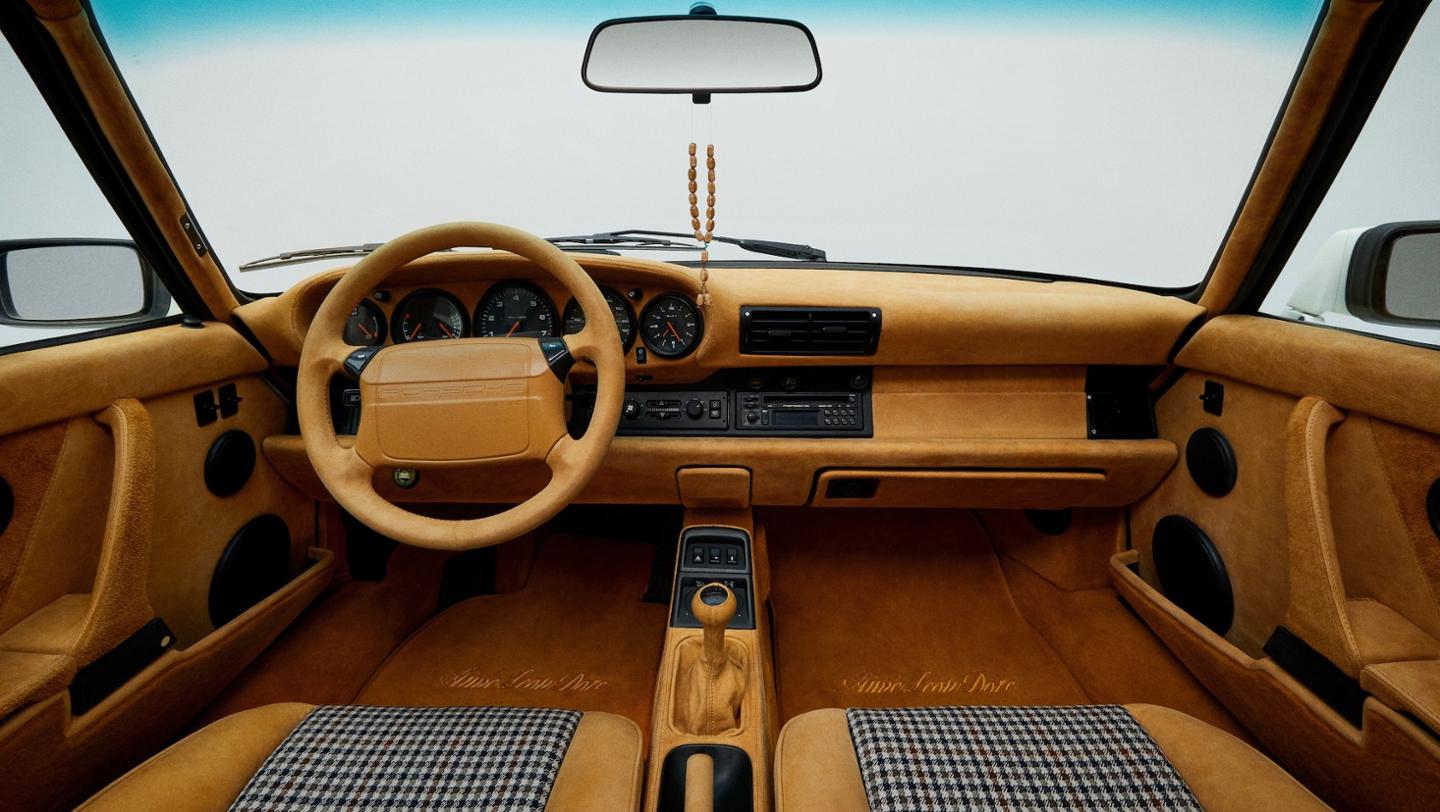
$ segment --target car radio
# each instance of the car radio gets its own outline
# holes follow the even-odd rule
[[[867,426],[865,405],[859,393],[792,394],[788,393],[740,392],[740,418],[735,425],[738,430],[763,431],[778,429],[833,430],[838,433],[864,432]]]
[[[696,384],[673,386],[628,386],[617,431],[620,436],[666,436],[689,435],[717,436],[754,435],[805,437],[839,436],[870,437],[872,432],[869,368],[786,368],[724,371]],[[593,408],[593,387],[575,387],[572,433],[582,431]]]

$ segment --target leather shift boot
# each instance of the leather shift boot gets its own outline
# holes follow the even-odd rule
[[[693,735],[718,735],[740,727],[740,711],[746,685],[743,647],[728,640],[723,655],[718,663],[707,661],[701,639],[693,638],[682,642],[679,651],[679,667],[677,671],[675,722],[678,728]]]

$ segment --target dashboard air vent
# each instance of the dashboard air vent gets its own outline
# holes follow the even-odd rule
[[[832,356],[861,356],[875,354],[881,329],[881,311],[877,308],[790,307],[742,306],[740,314],[740,350],[742,354],[765,355]]]

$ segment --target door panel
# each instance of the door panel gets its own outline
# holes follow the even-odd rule
[[[1172,648],[1290,770],[1334,804],[1351,808],[1372,808],[1440,792],[1440,729],[1426,726],[1440,710],[1419,686],[1440,673],[1440,541],[1426,511],[1427,494],[1440,478],[1440,445],[1433,403],[1425,395],[1440,386],[1440,353],[1303,325],[1254,317],[1226,316],[1206,324],[1178,356],[1186,371],[1160,398],[1156,411],[1161,436],[1185,450],[1194,431],[1219,430],[1234,449],[1236,476],[1233,491],[1217,496],[1203,490],[1188,471],[1189,451],[1159,486],[1131,509],[1131,552],[1118,557],[1113,573],[1118,587]],[[1180,585],[1162,583],[1155,561],[1156,526],[1171,515],[1183,516],[1201,529],[1217,550],[1233,592],[1234,616],[1229,628],[1206,628],[1169,598],[1185,602]],[[1215,384],[1223,386],[1223,407],[1212,395]]]
[[[23,807],[62,806],[76,801],[159,747],[233,679],[329,581],[333,556],[316,548],[316,504],[283,481],[258,450],[264,437],[285,432],[290,404],[259,373],[266,360],[230,327],[209,322],[200,328],[164,327],[0,357],[0,390],[7,406],[0,418],[0,473],[14,493],[14,517],[0,535],[0,764],[5,764],[7,794]],[[279,517],[288,533],[282,588],[217,630],[211,616],[211,579],[235,532],[260,515]],[[206,456],[217,438],[233,431],[248,435],[256,447],[254,470],[234,494],[216,495],[205,484]],[[207,422],[197,418],[196,395],[216,399],[218,386],[234,384],[238,408]],[[144,640],[146,656],[129,671],[94,664],[103,654]],[[102,684],[93,709],[68,688],[78,677]],[[137,632],[157,618],[167,627],[153,638]],[[35,768],[11,773],[9,767],[27,764]]]

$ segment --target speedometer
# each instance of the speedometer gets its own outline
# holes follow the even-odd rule
[[[531,284],[520,282],[505,282],[492,287],[481,300],[475,314],[476,335],[484,337],[553,337],[558,335],[558,320],[555,306],[544,292]]]
[[[623,347],[627,352],[632,345],[635,337],[634,330],[634,313],[621,294],[609,288],[602,287],[601,292],[614,319],[621,338]],[[586,324],[586,316],[577,300],[572,298],[564,310],[564,335],[573,335],[583,330]]]
[[[392,338],[398,343],[427,340],[460,338],[468,334],[465,308],[450,294],[439,290],[427,289],[413,292],[400,302],[392,317]]]
[[[647,304],[641,316],[641,333],[645,344],[655,355],[667,358],[678,358],[686,355],[695,349],[703,333],[703,321],[694,304],[682,296],[671,293],[657,296]]]

